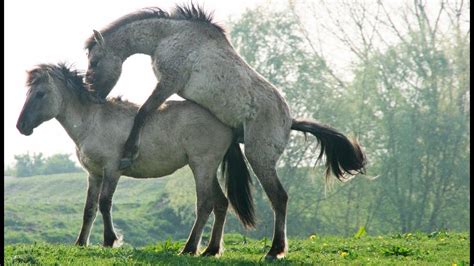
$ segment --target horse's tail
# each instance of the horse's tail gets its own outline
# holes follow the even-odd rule
[[[331,173],[338,179],[342,181],[349,179],[345,175],[346,173],[352,175],[365,173],[366,157],[361,147],[356,140],[350,140],[345,136],[331,127],[318,123],[317,121],[304,119],[293,119],[291,129],[304,132],[309,132],[317,138],[320,146],[320,151],[317,160],[321,160],[323,153],[326,158],[326,181]]]
[[[243,225],[247,228],[255,227],[255,217],[253,201],[250,184],[252,183],[251,177],[238,142],[235,139],[225,154],[222,164],[222,173],[226,181],[227,196],[233,208]]]

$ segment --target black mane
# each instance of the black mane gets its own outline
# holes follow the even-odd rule
[[[53,78],[56,78],[60,80],[65,84],[67,88],[76,93],[80,100],[80,101],[90,103],[92,102],[88,94],[90,93],[87,88],[83,81],[84,75],[83,71],[78,70],[73,68],[73,66],[66,63],[60,63],[56,64],[41,64],[32,69],[27,72],[27,78],[26,85],[29,87],[41,82],[48,78],[48,75]],[[137,108],[136,104],[135,104],[124,99],[120,96],[112,98],[108,98],[108,102],[115,106],[132,107]]]
[[[60,63],[56,65],[54,64],[42,64],[38,65],[33,69],[27,72],[27,86],[30,87],[35,84],[46,79],[48,75],[54,78],[57,78],[65,83],[67,87],[72,89],[82,97],[84,95],[88,92],[83,81],[84,74],[81,71],[73,69],[71,65],[69,66],[65,63]]]
[[[122,26],[137,21],[153,18],[160,18],[180,20],[186,20],[206,23],[212,26],[222,33],[225,32],[224,28],[214,22],[213,21],[213,13],[208,13],[201,7],[192,3],[189,5],[177,5],[171,13],[169,13],[157,7],[152,7],[144,8],[138,11],[131,13],[120,18],[110,24],[104,29],[100,31],[103,36],[113,32]],[[93,35],[87,39],[85,45],[85,49],[90,50],[93,48],[96,43]]]

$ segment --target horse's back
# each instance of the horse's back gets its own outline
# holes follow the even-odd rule
[[[197,158],[207,158],[213,161],[221,161],[232,140],[232,130],[223,124],[207,110],[194,103],[187,101],[168,101],[148,118],[141,134],[141,141],[139,147],[140,155],[132,167],[133,174],[140,174],[140,177],[151,177],[167,175],[184,166],[192,160],[201,160]]]
[[[200,157],[222,158],[232,139],[232,131],[207,110],[189,101],[167,101],[164,105],[149,116],[140,135],[139,156],[130,169],[123,172],[124,175],[140,178],[149,177],[158,177],[168,175],[189,163],[190,158]],[[115,167],[121,157],[122,148],[132,127],[137,106],[111,104],[102,107],[95,120],[95,125],[91,125],[88,136],[78,147],[78,155],[81,162],[89,172],[100,174],[103,167]]]

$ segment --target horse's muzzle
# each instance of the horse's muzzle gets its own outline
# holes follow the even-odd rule
[[[27,123],[26,123],[22,121],[18,121],[17,125],[16,126],[20,133],[27,136],[31,135],[33,132],[33,127],[28,127]]]

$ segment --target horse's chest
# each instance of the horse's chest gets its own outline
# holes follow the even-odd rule
[[[77,151],[78,159],[85,169],[86,168],[89,173],[97,174],[98,175],[102,175],[105,164],[105,160],[104,156],[94,149],[92,149],[82,148]]]

